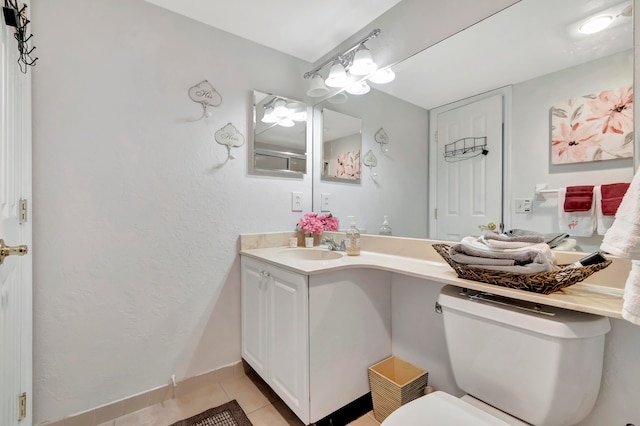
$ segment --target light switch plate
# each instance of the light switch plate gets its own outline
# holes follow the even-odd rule
[[[321,210],[322,212],[326,212],[330,211],[330,193],[322,193],[321,196]]]
[[[515,199],[515,212],[518,213],[531,213],[532,209],[532,199],[528,198],[524,198],[520,199]]]
[[[291,192],[291,211],[294,212],[299,212],[303,211],[303,193],[301,192]]]

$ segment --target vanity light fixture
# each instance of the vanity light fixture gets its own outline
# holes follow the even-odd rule
[[[305,79],[311,77],[310,84],[309,88],[306,94],[311,97],[321,97],[325,96],[329,94],[329,90],[325,84],[322,76],[317,72],[307,77],[305,73]]]
[[[370,91],[370,87],[365,80],[360,82],[357,82],[346,88],[347,93],[354,95],[362,95],[367,93]]]
[[[307,115],[306,106],[299,102],[295,101],[291,101],[286,104],[286,106],[289,112],[289,117],[294,121],[307,121]]]
[[[380,84],[385,84],[390,82],[394,80],[396,76],[394,72],[391,68],[387,68],[378,70],[375,74],[368,79],[371,83]]]
[[[261,120],[264,123],[268,124],[272,124],[278,122],[278,118],[274,113],[274,108],[272,107],[268,107],[264,109],[264,114]]]
[[[306,107],[298,101],[287,101],[286,99],[277,96],[263,105],[264,111],[263,116],[260,121],[267,124],[277,124],[283,127],[292,127],[295,125],[295,121],[306,121],[307,117]]]
[[[310,79],[310,85],[307,95],[311,97],[323,97],[329,94],[329,87],[339,89],[339,94],[346,88],[347,93],[358,95],[368,93],[370,88],[366,81],[368,77],[372,83],[383,84],[392,81],[396,76],[388,67],[379,74],[374,74],[378,68],[372,57],[371,53],[364,43],[377,36],[382,32],[378,29],[374,29],[369,34],[346,50],[333,56],[303,75],[305,79]],[[324,81],[320,72],[330,63],[331,65],[328,76]],[[341,100],[347,101],[343,96]]]
[[[377,70],[378,66],[373,60],[370,52],[368,48],[362,43],[357,49],[354,55],[353,61],[349,69],[349,72],[354,75],[361,76],[369,75]]]
[[[613,16],[609,15],[602,15],[593,18],[580,25],[578,29],[579,32],[585,34],[593,34],[603,30],[607,28],[613,21]]]
[[[273,109],[273,113],[277,117],[286,117],[289,115],[289,111],[287,107],[286,102],[284,99],[278,99],[274,102]]]
[[[328,87],[339,88],[343,87],[349,83],[349,78],[347,75],[344,65],[340,61],[336,60],[333,64],[330,69],[329,75],[325,81],[325,83]]]

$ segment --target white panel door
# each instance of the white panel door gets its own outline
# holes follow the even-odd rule
[[[8,246],[31,245],[31,224],[20,220],[20,199],[31,199],[31,111],[30,74],[21,74],[17,59],[17,43],[13,36],[14,30],[1,23],[0,30],[0,237]],[[0,267],[0,426],[28,426],[32,424],[31,406],[32,382],[32,267],[30,255],[20,257],[12,255],[5,258]],[[23,392],[27,397],[25,417],[20,420],[19,399]]]
[[[242,343],[242,356],[263,379],[267,380],[267,297],[268,285],[266,264],[253,259],[241,256],[241,321]]]
[[[269,314],[270,334],[268,342],[270,384],[275,391],[300,419],[308,423],[309,413],[309,389],[308,296],[307,277],[286,271],[280,268],[270,267],[270,277]]]
[[[503,135],[503,101],[500,94],[437,114],[437,166],[436,206],[437,210],[435,239],[458,241],[464,236],[481,234],[481,227],[494,224],[499,231],[502,220],[502,157]],[[481,139],[461,141],[466,138],[481,138],[486,136],[486,154],[476,146],[485,142]],[[475,144],[477,149],[467,149]]]

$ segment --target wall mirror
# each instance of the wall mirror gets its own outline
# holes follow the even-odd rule
[[[274,175],[286,177],[301,177],[306,173],[307,155],[307,105],[299,101],[286,97],[254,90],[252,94],[253,99],[252,122],[253,127],[250,131],[249,145],[251,154],[249,160],[249,170],[250,174]]]
[[[429,118],[439,107],[507,86],[511,93],[510,104],[505,105],[506,123],[511,129],[504,135],[503,180],[506,184],[503,194],[503,217],[507,228],[517,227],[552,233],[557,225],[557,203],[534,200],[534,214],[525,215],[514,213],[514,198],[534,198],[535,184],[548,183],[550,188],[572,184],[605,183],[610,179],[629,181],[633,173],[633,162],[630,158],[553,167],[550,160],[550,108],[555,102],[629,84],[633,81],[633,35],[630,2],[575,0],[523,0],[498,13],[394,65],[396,80],[383,86],[372,86],[371,92],[361,97],[349,96],[348,101],[340,106],[342,111],[363,118],[363,153],[371,149],[378,158],[378,184],[367,179],[365,169],[361,187],[330,186],[314,174],[313,185],[314,209],[320,211],[320,193],[331,193],[331,209],[338,217],[353,215],[358,218],[358,224],[370,233],[377,233],[383,215],[388,215],[395,235],[424,238],[429,236],[428,223],[434,215],[436,206],[430,205],[429,194],[439,189],[429,188],[428,171],[431,167],[427,146],[435,143],[429,130]],[[616,17],[609,29],[590,36],[575,33],[580,23],[600,11]],[[388,155],[381,153],[373,138],[379,127],[384,127],[390,138]]]
[[[321,167],[321,180],[350,183],[359,183],[361,178],[362,123],[361,119],[356,117],[326,108],[319,109],[322,118],[321,139],[322,148]]]

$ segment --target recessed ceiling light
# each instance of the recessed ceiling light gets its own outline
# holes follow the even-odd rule
[[[592,18],[581,25],[578,29],[578,31],[584,34],[592,34],[603,30],[609,26],[613,22],[613,17],[610,15],[605,15]]]

